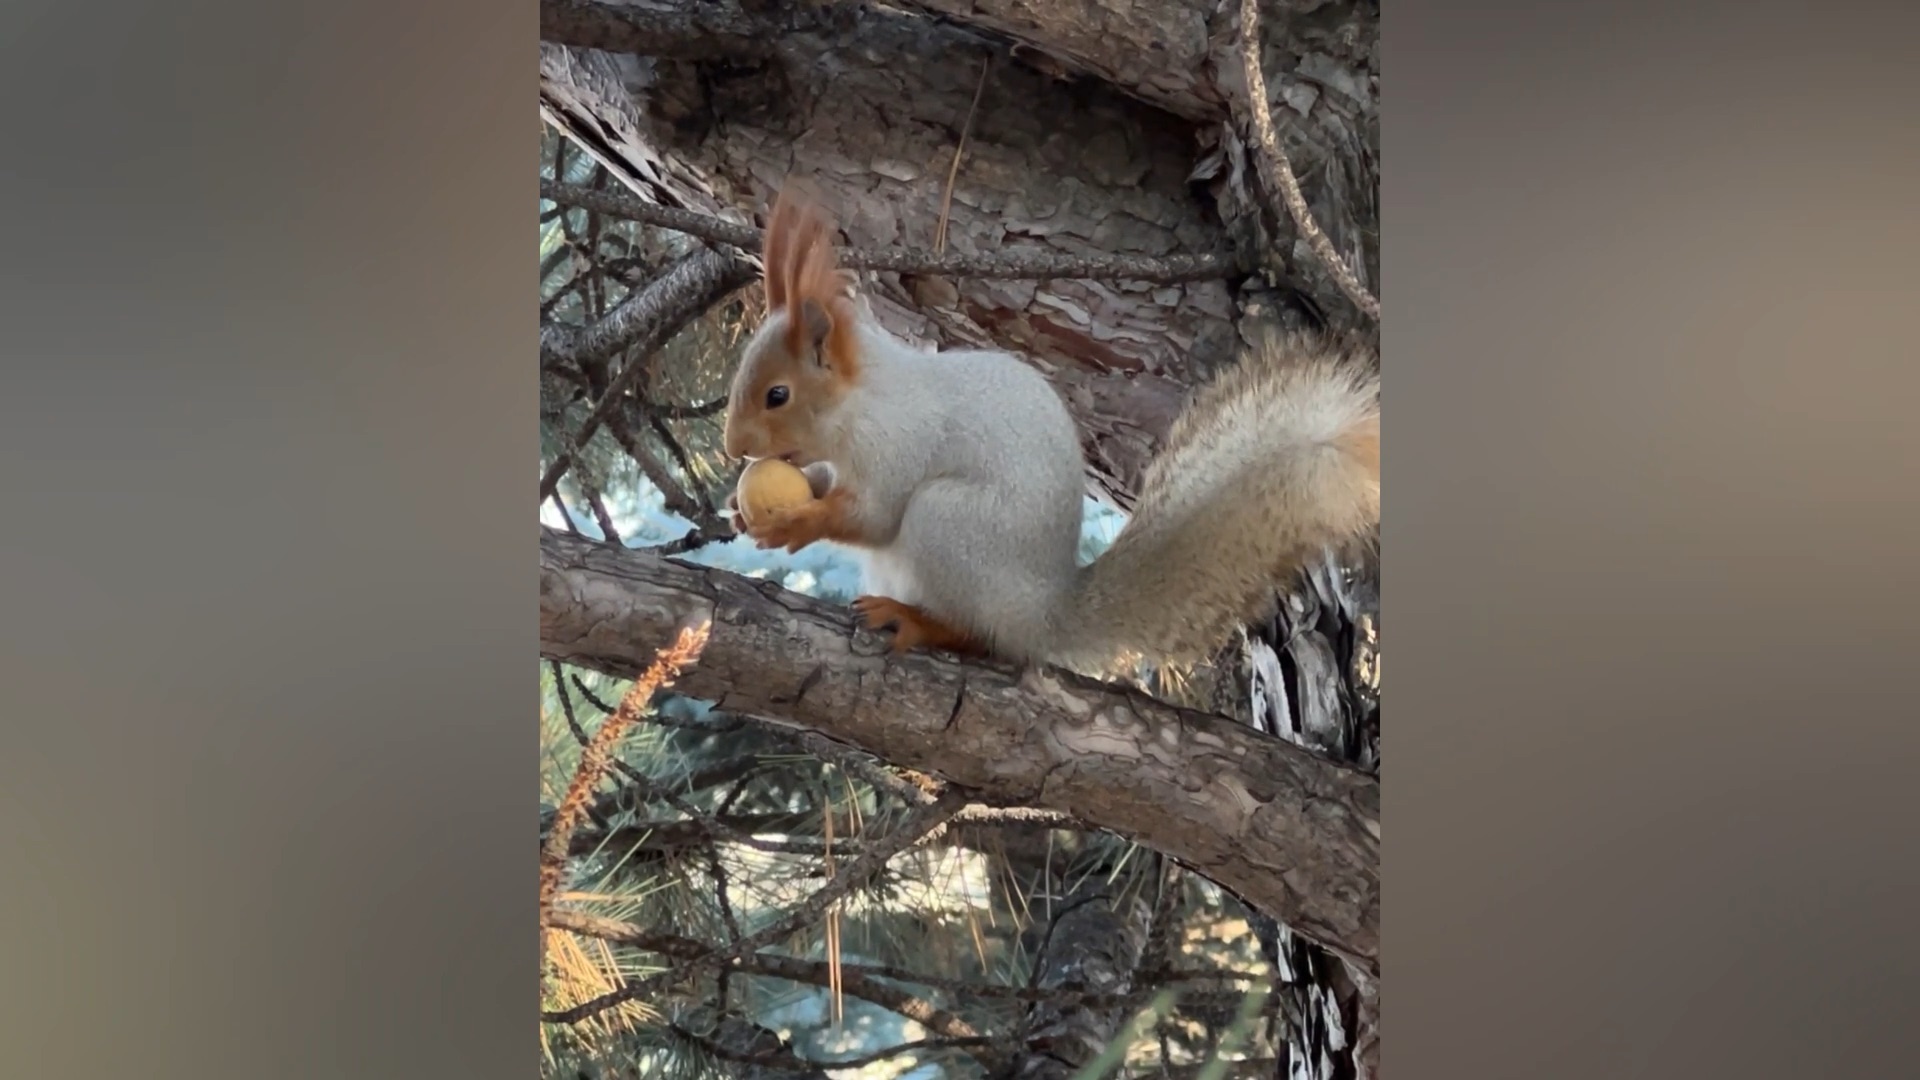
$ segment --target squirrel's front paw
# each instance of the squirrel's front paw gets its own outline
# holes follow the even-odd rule
[[[724,516],[726,522],[735,536],[744,535],[749,531],[745,521],[745,516],[740,510],[737,493],[728,495]]]
[[[803,511],[776,511],[764,514],[761,520],[747,525],[745,531],[761,550],[783,548],[790,553],[796,553],[813,542],[817,538],[809,527],[808,515]]]

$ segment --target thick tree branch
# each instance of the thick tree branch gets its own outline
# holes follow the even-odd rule
[[[1035,3],[1030,0],[904,0],[906,7],[920,9],[952,21],[1002,35],[1015,44],[1015,56],[1052,74],[1093,77],[1186,119],[1203,121],[1221,118],[1225,110],[1209,69],[1209,23],[1218,9],[1212,0],[1074,0],[1064,3]]]
[[[1209,21],[1217,10],[1211,0],[1076,0],[1070,3],[1035,4],[1029,0],[903,0],[898,8],[923,12],[979,41],[1009,49],[1018,59],[1053,74],[1092,76],[1187,119],[1214,120],[1226,111],[1207,70]],[[764,56],[771,51],[768,41],[784,33],[825,28],[833,18],[851,19],[859,5],[849,0],[767,7],[730,0],[705,0],[692,4],[667,0],[540,0],[542,42],[681,60],[702,60]]]
[[[712,616],[714,629],[700,665],[679,681],[679,692],[716,700],[726,709],[816,731],[898,765],[942,776],[995,802],[1052,809],[1140,841],[1181,861],[1369,973],[1377,972],[1379,949],[1379,780],[1229,721],[1174,707],[1132,692],[1052,671],[1026,672],[924,656],[890,657],[881,638],[856,629],[844,610],[718,570],[680,565],[646,552],[614,549],[546,529],[541,540],[541,655],[626,678],[637,672],[647,647],[690,617]]]
[[[733,253],[704,249],[680,259],[645,287],[634,291],[600,321],[580,329],[550,322],[541,328],[541,362],[574,364],[606,358],[619,350],[645,342],[649,352],[725,296],[753,280],[755,269]],[[614,398],[629,388],[630,379],[616,379],[607,397]]]
[[[741,5],[733,3],[659,3],[646,0],[607,3],[602,0],[540,0],[540,41],[576,47],[688,60],[701,60],[760,55],[768,51],[771,32],[779,28],[769,20],[755,18]]]
[[[1226,252],[1150,257],[1119,254],[1062,255],[1041,251],[1012,250],[980,255],[901,249],[882,250],[851,248],[838,252],[838,262],[846,269],[941,275],[958,278],[1009,280],[1130,280],[1166,284],[1227,278],[1245,271]],[[758,253],[763,234],[757,229],[700,213],[648,203],[630,196],[542,179],[540,197],[556,202],[673,230]]]

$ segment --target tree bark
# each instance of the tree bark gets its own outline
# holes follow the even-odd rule
[[[886,654],[882,637],[857,630],[844,609],[775,589],[761,589],[743,577],[544,530],[541,543],[541,656],[627,678],[685,621],[712,618],[714,629],[697,668],[682,676],[677,691],[718,701],[718,707],[813,730],[889,761],[945,778],[990,801],[1058,810],[1166,853],[1366,971],[1377,971],[1379,923],[1378,780],[1234,723],[1063,673]]]

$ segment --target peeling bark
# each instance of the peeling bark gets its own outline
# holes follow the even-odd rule
[[[1379,923],[1379,793],[1377,780],[1227,720],[1169,706],[1144,695],[1053,671],[966,664],[923,655],[890,657],[882,637],[857,630],[845,610],[732,575],[544,530],[541,545],[541,656],[628,678],[686,619],[713,618],[713,630],[698,667],[682,677],[675,689],[772,722],[805,727],[894,763],[944,777],[993,801],[1057,810],[1163,851],[1367,972],[1377,971]]]
[[[1293,591],[1274,617],[1250,629],[1244,655],[1249,672],[1251,722],[1261,730],[1376,774],[1379,766],[1379,713],[1378,582],[1373,567],[1349,575],[1323,562]],[[1260,917],[1253,922],[1268,961],[1274,965],[1283,1021],[1285,1054],[1279,1075],[1287,1080],[1377,1080],[1379,1035],[1378,980],[1352,971],[1281,923]]]

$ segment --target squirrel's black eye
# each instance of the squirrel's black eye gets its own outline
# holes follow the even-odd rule
[[[766,403],[768,408],[776,408],[785,404],[789,398],[789,388],[784,385],[775,385],[768,390],[766,396]]]

